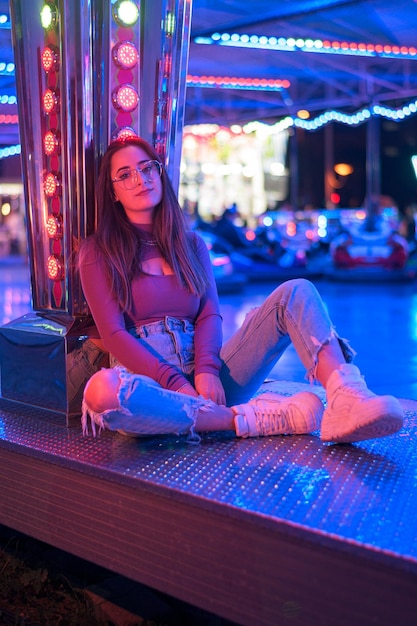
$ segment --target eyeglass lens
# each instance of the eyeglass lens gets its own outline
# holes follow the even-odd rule
[[[151,180],[155,176],[161,172],[160,167],[158,162],[154,161],[150,161],[141,166],[143,167],[133,168],[125,172],[117,181],[121,183],[126,190],[130,190],[134,188],[138,185],[139,181],[139,175],[140,175],[147,180]]]

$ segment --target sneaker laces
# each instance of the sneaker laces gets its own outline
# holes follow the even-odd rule
[[[257,406],[253,406],[254,411],[256,418],[256,423],[257,429],[260,435],[265,436],[273,434],[283,434],[291,432],[289,421],[288,408],[284,410],[277,408]]]
[[[369,390],[364,379],[360,378],[355,380],[349,381],[343,381],[341,384],[333,393],[334,394],[340,393],[347,394],[358,397],[363,397],[364,395],[368,397],[373,397],[376,395],[370,390]]]

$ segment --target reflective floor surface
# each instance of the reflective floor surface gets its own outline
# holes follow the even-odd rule
[[[344,282],[338,282],[321,279],[313,281],[321,294],[338,333],[342,337],[347,338],[357,354],[355,362],[365,376],[369,388],[380,394],[389,393],[401,398],[417,399],[417,281],[375,284]],[[242,294],[224,295],[221,299],[225,323],[225,335],[230,334],[251,308],[260,304],[265,296],[273,289],[274,285],[262,283],[248,286]],[[305,380],[305,370],[291,345],[273,371],[274,378],[301,382]]]
[[[365,375],[369,387],[377,393],[390,393],[402,398],[417,399],[417,281],[373,284],[365,283],[339,282],[320,279],[314,281],[320,292],[329,311],[339,335],[348,339],[357,353],[356,363]],[[31,306],[29,269],[21,262],[0,259],[0,322],[4,324],[30,311]],[[220,298],[224,322],[224,334],[227,338],[240,324],[248,311],[261,303],[274,287],[273,283],[248,284],[241,293],[221,294]],[[272,372],[274,378],[299,382],[304,381],[305,371],[294,350],[291,346]]]

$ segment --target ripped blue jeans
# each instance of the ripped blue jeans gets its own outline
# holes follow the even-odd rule
[[[316,380],[317,355],[323,346],[333,337],[337,337],[346,361],[351,362],[355,354],[346,340],[338,337],[320,295],[314,285],[306,279],[294,279],[282,283],[266,299],[263,304],[248,313],[242,325],[232,337],[224,343],[220,353],[222,364],[220,376],[226,395],[226,406],[231,406],[246,402],[254,395],[291,342],[306,369],[306,378],[311,382]],[[213,403],[201,397],[196,398],[162,388],[158,383],[148,377],[131,373],[118,363],[111,360],[111,366],[117,368],[121,382],[119,392],[119,408],[97,413],[90,410],[84,399],[82,423],[84,432],[87,432],[87,414],[91,417],[92,428],[95,434],[95,426],[141,435],[176,433],[192,435],[198,410],[211,410]],[[133,331],[137,339],[146,343],[165,359],[179,368],[193,384],[194,360],[194,327],[190,322],[167,316],[164,320],[138,327]]]

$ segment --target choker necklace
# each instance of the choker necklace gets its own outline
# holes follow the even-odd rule
[[[156,246],[158,245],[156,239],[144,239],[139,237],[139,242],[140,240],[141,244],[151,246]]]

